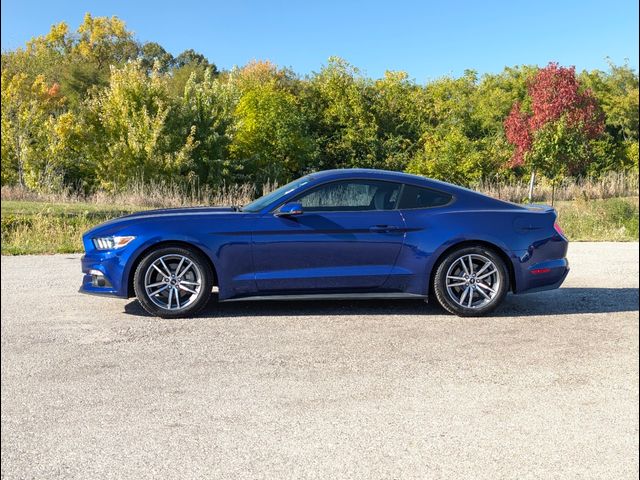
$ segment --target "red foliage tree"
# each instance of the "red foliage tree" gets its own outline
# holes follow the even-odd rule
[[[532,148],[532,134],[530,126],[530,116],[521,110],[521,104],[517,101],[513,106],[509,115],[504,123],[505,133],[508,141],[515,147],[513,155],[511,159],[511,166],[514,167],[524,164],[524,155]]]
[[[581,91],[579,83],[575,75],[575,67],[561,67],[556,63],[549,63],[547,67],[540,69],[528,85],[528,91],[531,107],[531,113],[523,111],[520,103],[516,103],[504,123],[505,132],[507,139],[515,148],[510,164],[513,167],[522,165],[526,153],[532,149],[534,133],[549,123],[564,117],[570,127],[581,130],[587,138],[594,138],[600,135],[604,129],[604,117],[592,93],[589,89]]]
[[[60,92],[60,85],[57,83],[55,83],[48,89],[47,94],[50,98],[57,97]]]

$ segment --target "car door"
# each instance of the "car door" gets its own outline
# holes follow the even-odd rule
[[[303,213],[296,215],[279,216],[276,212],[266,214],[257,219],[252,239],[256,284],[260,292],[304,293],[317,292],[354,292],[375,290],[383,285],[395,263],[403,243],[405,232],[404,219],[395,208],[399,197],[400,185],[392,182],[364,180],[340,180],[321,185],[304,192],[288,203],[296,202],[302,205]]]

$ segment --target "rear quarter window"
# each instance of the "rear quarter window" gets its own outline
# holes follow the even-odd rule
[[[453,197],[450,194],[426,188],[405,184],[400,199],[398,209],[411,209],[432,208],[446,205],[451,202]]]

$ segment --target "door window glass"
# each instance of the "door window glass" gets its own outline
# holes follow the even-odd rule
[[[389,182],[350,180],[330,183],[316,188],[298,197],[296,201],[300,203],[305,211],[350,211],[393,210],[396,206],[400,185]]]

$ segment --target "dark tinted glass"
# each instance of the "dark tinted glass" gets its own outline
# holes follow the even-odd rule
[[[350,180],[330,183],[314,189],[298,197],[296,201],[300,203],[305,211],[329,211],[390,210],[394,209],[397,202],[400,185],[395,183],[360,180]]]
[[[404,185],[404,187],[399,205],[399,209],[431,208],[446,205],[452,200],[452,195],[434,190],[408,185]]]

